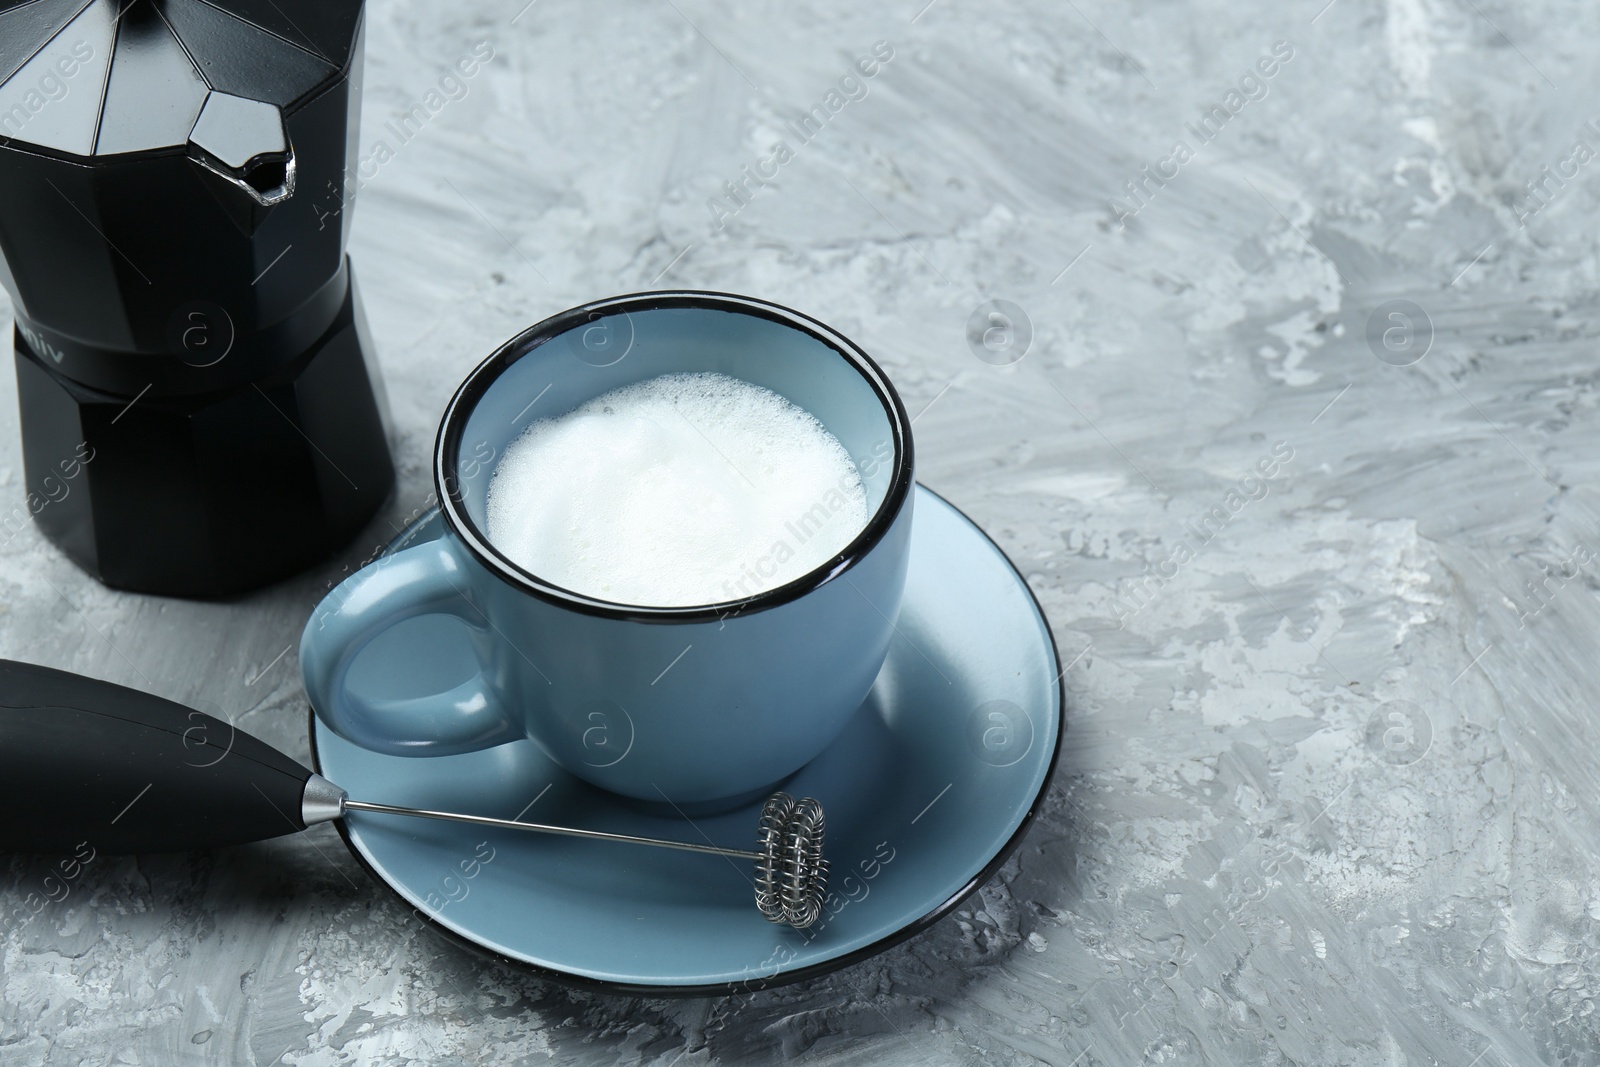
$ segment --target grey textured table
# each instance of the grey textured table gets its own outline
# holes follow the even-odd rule
[[[1599,1063],[1600,755],[1594,746],[1596,591],[1596,184],[1600,105],[1594,6],[1434,0],[1135,5],[1083,2],[747,5],[696,0],[446,4],[373,0],[369,12],[362,178],[352,251],[395,414],[401,485],[382,518],[335,562],[236,603],[190,603],[114,594],[88,580],[28,529],[0,545],[0,655],[76,669],[210,709],[303,757],[305,708],[292,644],[319,594],[426,500],[425,456],[448,391],[495,344],[542,316],[595,296],[668,285],[752,292],[816,314],[856,338],[887,367],[916,417],[921,479],[972,514],[1015,558],[1048,612],[1063,654],[1071,731],[1044,813],[1018,856],[961,912],[914,941],[838,976],[737,1001],[636,1002],[579,994],[487,966],[409,928],[328,830],[222,854],[97,861],[59,904],[0,933],[0,1063],[80,1064],[706,1063],[804,1056],[826,1063],[1509,1065]],[[0,505],[23,508],[13,388],[0,374]],[[1023,308],[986,348],[968,342],[969,317],[993,297]],[[9,916],[48,868],[14,859],[0,867],[0,906]],[[487,43],[493,59],[428,102],[454,61]],[[404,144],[384,124],[422,102],[429,121]],[[839,83],[879,40],[892,55],[871,78]]]

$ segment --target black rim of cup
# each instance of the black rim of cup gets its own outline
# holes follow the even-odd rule
[[[848,571],[880,542],[902,510],[913,484],[913,459],[910,423],[903,405],[885,373],[861,348],[821,322],[786,307],[755,298],[710,291],[680,290],[629,294],[580,305],[546,319],[510,339],[470,373],[447,404],[434,449],[435,488],[445,522],[483,566],[509,584],[539,598],[582,613],[638,621],[695,623],[765,610],[799,598]],[[466,423],[477,403],[505,370],[538,347],[599,316],[675,308],[713,310],[764,318],[804,332],[833,350],[865,379],[888,414],[894,446],[894,467],[888,492],[863,529],[839,553],[797,579],[751,596],[712,604],[675,607],[632,605],[602,600],[559,587],[519,566],[497,551],[465,511],[455,473]]]

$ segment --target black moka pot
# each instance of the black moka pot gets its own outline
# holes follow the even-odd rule
[[[216,596],[243,591],[292,574],[347,544],[387,496],[393,482],[381,385],[344,248],[350,220],[347,167],[356,158],[363,12],[358,0],[0,0],[0,278],[14,300],[16,363],[29,512],[42,532],[83,568],[112,587],[169,595]]]

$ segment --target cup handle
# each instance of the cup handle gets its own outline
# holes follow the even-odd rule
[[[390,755],[444,756],[480,750],[524,737],[523,727],[511,717],[506,701],[497,699],[481,662],[473,677],[447,691],[431,695],[389,699],[366,698],[346,688],[349,667],[373,639],[401,621],[428,614],[449,615],[482,632],[488,619],[466,593],[470,583],[462,561],[445,539],[403,549],[354,573],[321,601],[309,619],[300,643],[300,659],[307,693],[319,695],[316,712],[333,732],[367,749]]]

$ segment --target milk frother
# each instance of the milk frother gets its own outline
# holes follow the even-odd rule
[[[0,823],[0,851],[67,854],[85,844],[101,854],[177,851],[222,846],[280,836],[343,817],[349,811],[427,818],[621,844],[645,845],[753,861],[756,906],[769,921],[804,929],[818,919],[826,893],[825,824],[822,806],[813,798],[794,799],[780,792],[767,799],[758,821],[755,851],[458,813],[409,808],[350,799],[337,785],[262,741],[204,713],[151,694],[49,668],[0,659],[0,809],[11,814]]]
[[[0,5],[0,277],[11,297],[26,488],[25,509],[0,516],[0,538],[14,537],[28,520],[85,570],[115,588],[171,595],[218,597],[285,577],[339,550],[370,519],[393,485],[382,392],[347,256],[360,97],[362,4],[355,0],[7,0]]]

